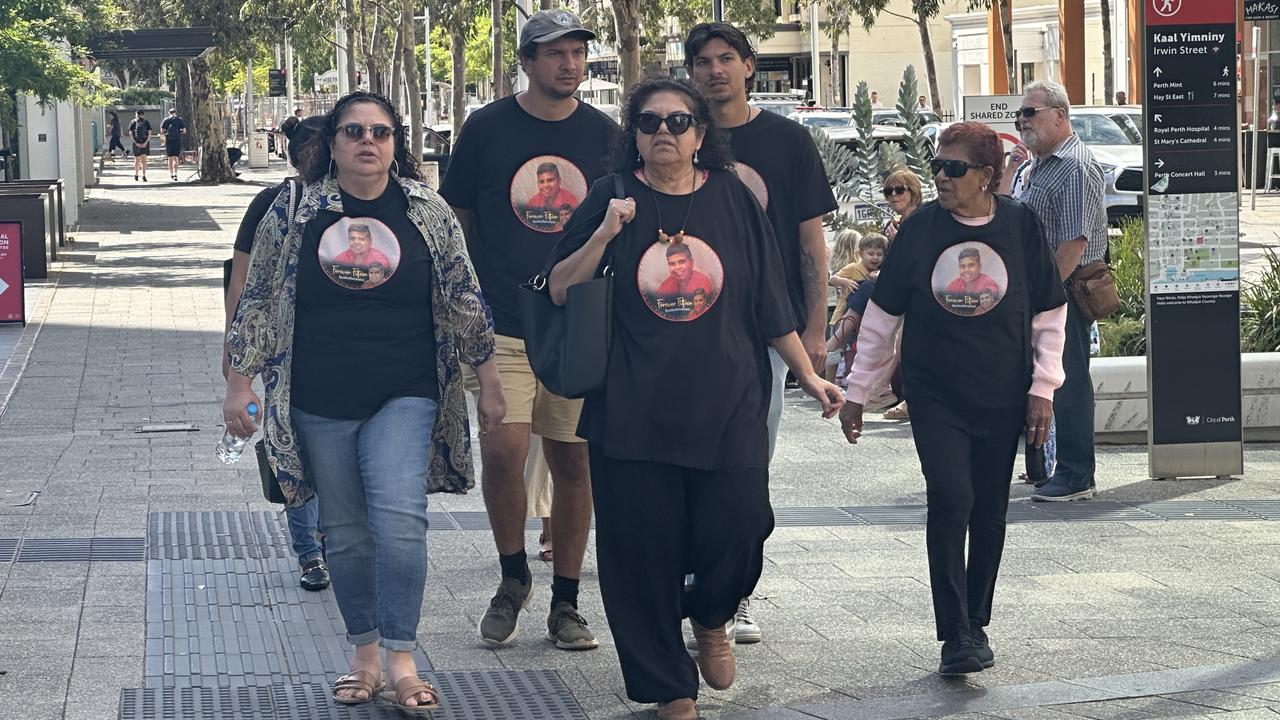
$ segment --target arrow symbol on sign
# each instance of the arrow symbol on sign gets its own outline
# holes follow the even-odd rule
[[[1151,72],[1157,77],[1158,77],[1162,76],[1164,71],[1159,67],[1157,67]]]
[[[0,279],[0,294],[2,294],[11,286],[1,278]]]
[[[1162,159],[1158,159],[1155,164],[1159,168],[1163,168],[1165,164],[1165,163]]]
[[[1162,115],[1158,114],[1153,115],[1155,123],[1156,122],[1162,122]]]

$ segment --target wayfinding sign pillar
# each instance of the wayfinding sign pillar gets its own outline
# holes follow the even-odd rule
[[[1222,0],[1141,0],[1145,7],[1145,175],[1148,191],[1146,213],[1149,469],[1152,478],[1222,476],[1243,473],[1243,431],[1240,358],[1239,241],[1236,57],[1236,3]]]

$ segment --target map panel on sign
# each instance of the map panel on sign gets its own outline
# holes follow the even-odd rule
[[[1147,213],[1149,228],[1149,278],[1152,294],[1199,292],[1213,292],[1239,289],[1239,224],[1236,193],[1149,195]]]

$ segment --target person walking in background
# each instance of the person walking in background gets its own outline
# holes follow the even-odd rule
[[[477,401],[481,437],[496,430],[506,411],[496,366],[492,325],[465,249],[461,227],[444,201],[419,179],[417,161],[410,153],[403,122],[389,99],[360,91],[340,98],[326,118],[318,148],[301,170],[307,185],[293,214],[294,194],[281,193],[257,228],[246,285],[227,339],[230,370],[223,412],[229,430],[238,437],[252,436],[258,422],[246,409],[251,402],[263,408],[266,447],[290,507],[317,497],[335,597],[355,652],[350,672],[336,679],[331,696],[339,704],[365,704],[385,685],[381,698],[414,715],[440,707],[439,691],[419,678],[414,658],[427,570],[427,493],[463,492],[474,486],[467,407],[459,365],[473,366],[481,388]],[[380,249],[394,260],[381,284],[365,289],[368,272],[357,267],[334,268],[328,260],[345,246],[347,224],[368,225]],[[250,384],[258,373],[271,378],[262,404]],[[385,669],[378,646],[386,649]]]
[[[1054,252],[1062,283],[1069,285],[1076,269],[1104,258],[1107,247],[1107,223],[1104,172],[1088,148],[1074,132],[1070,122],[1070,103],[1064,86],[1051,82],[1036,82],[1026,86],[1017,122],[1023,142],[1032,155],[1028,165],[1011,168],[1019,175],[1015,196],[1033,210],[1040,220],[1048,247]],[[1090,320],[1083,315],[1071,292],[1067,292],[1066,344],[1062,355],[1066,378],[1054,397],[1056,436],[1056,462],[1053,475],[1033,492],[1032,500],[1060,502],[1087,499],[1096,495],[1094,432],[1094,393],[1090,370]],[[1010,155],[1011,166],[1018,156]]]
[[[224,283],[226,314],[225,331],[229,331],[245,285],[257,228],[281,193],[289,193],[291,183],[300,198],[301,180],[294,176],[277,185],[260,191],[250,203],[238,229],[232,258],[224,266]],[[319,591],[329,587],[331,580],[329,570],[324,560],[318,525],[318,504],[313,497],[299,507],[284,507],[292,546],[300,568],[299,586],[306,590]],[[317,116],[301,122],[294,120],[281,129],[290,136],[289,161],[294,168],[300,168],[310,160],[310,154],[317,151],[317,142],[324,130],[324,117]],[[222,363],[224,379],[230,370],[226,343],[224,338]]]
[[[161,131],[165,138],[166,156],[170,176],[173,181],[178,181],[177,171],[181,156],[183,142],[182,138],[186,133],[186,125],[178,115],[177,108],[169,110],[169,117],[162,122]]]
[[[129,154],[121,142],[121,131],[119,115],[114,111],[109,110],[107,113],[108,117],[107,122],[107,129],[109,138],[108,153],[108,158],[114,158],[114,150],[118,148],[123,156]]]
[[[538,557],[543,562],[553,562],[554,555],[553,550],[554,545],[551,535],[551,511],[553,500],[553,480],[542,450],[541,438],[532,436],[524,469],[526,493],[527,517],[540,519],[541,527]]]
[[[685,63],[691,80],[710,103],[717,126],[727,132],[737,175],[751,190],[767,217],[781,253],[784,276],[797,333],[815,371],[822,372],[826,365],[828,254],[821,218],[838,207],[813,139],[804,126],[748,104],[748,91],[755,77],[756,53],[744,32],[727,22],[697,24],[689,31],[684,44]],[[773,374],[768,419],[769,457],[773,456],[780,424],[788,368],[777,348],[768,349]],[[733,633],[737,642],[759,642],[763,634],[750,611],[750,597],[743,597]],[[763,554],[757,560],[763,568]]]
[[[938,673],[948,676],[978,672],[996,663],[985,629],[990,624],[995,585],[1004,545],[1010,479],[1019,439],[1025,427],[1036,444],[1043,444],[1056,388],[1063,382],[1062,355],[1067,302],[1053,255],[1043,240],[1036,214],[1020,202],[994,193],[1004,165],[1002,143],[994,131],[981,123],[963,122],[945,128],[932,164],[939,200],[925,204],[905,221],[890,249],[861,324],[858,351],[840,420],[847,441],[855,444],[863,431],[863,404],[869,392],[892,367],[894,337],[905,320],[902,339],[904,386],[912,408],[912,429],[927,491],[926,539],[937,639],[943,642]],[[960,257],[975,249],[997,286],[995,305],[982,309],[980,291],[949,289]],[[963,359],[981,359],[981,373]]]
[[[145,119],[143,110],[139,109],[129,127],[129,132],[133,146],[135,181],[147,181],[146,173],[147,165],[147,159],[150,153],[150,141],[152,134],[152,127],[149,121]]]
[[[468,249],[494,317],[499,371],[511,404],[505,423],[480,441],[483,472],[483,492],[501,568],[499,587],[477,626],[482,641],[493,647],[508,647],[518,637],[520,612],[528,605],[533,588],[525,547],[527,501],[524,472],[531,435],[542,438],[544,458],[554,478],[550,528],[554,547],[551,595],[544,637],[564,651],[595,649],[597,640],[578,610],[578,589],[591,518],[591,493],[587,448],[575,432],[583,403],[551,394],[535,377],[526,354],[517,294],[519,285],[539,273],[559,237],[564,203],[571,205],[571,218],[591,183],[604,174],[603,159],[618,127],[612,119],[574,96],[586,73],[587,43],[595,38],[574,13],[562,9],[534,12],[521,31],[517,52],[530,84],[527,91],[490,103],[470,116],[454,150],[440,191],[465,227]]]
[[[729,169],[732,161],[706,100],[689,84],[664,77],[641,81],[630,93],[624,107],[623,135],[611,163],[625,189],[626,199],[615,198],[614,176],[597,181],[551,256],[549,286],[553,302],[563,305],[568,287],[592,279],[605,261],[614,269],[613,299],[614,329],[604,390],[587,398],[577,432],[589,442],[596,517],[597,562],[602,595],[630,700],[658,704],[659,719],[695,719],[700,674],[713,689],[727,689],[737,676],[729,628],[742,598],[749,597],[760,575],[763,544],[774,526],[768,491],[767,416],[770,400],[769,344],[778,349],[805,392],[820,400],[828,418],[840,407],[839,389],[818,377],[797,333],[779,253],[769,222],[748,187]],[[669,276],[668,249],[679,245],[690,251],[710,282],[673,299],[656,291]],[[690,617],[699,651],[696,666],[685,648],[681,618]],[[687,605],[681,602],[687,573],[695,577]],[[706,307],[698,311],[697,294],[702,293]]]

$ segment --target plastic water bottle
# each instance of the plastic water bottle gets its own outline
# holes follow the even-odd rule
[[[252,436],[242,438],[234,435],[228,427],[215,449],[216,455],[223,463],[228,465],[236,463],[240,458],[244,449],[251,440]],[[246,407],[247,413],[256,418],[258,411],[258,405],[251,401]]]

